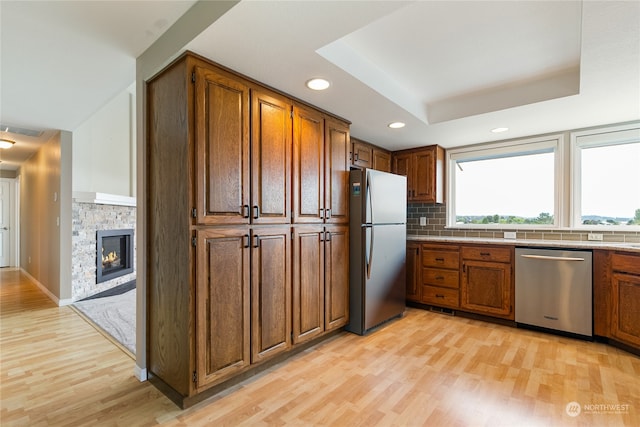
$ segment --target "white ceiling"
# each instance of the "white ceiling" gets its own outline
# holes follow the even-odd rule
[[[184,47],[351,121],[352,135],[393,150],[437,143],[449,147],[640,119],[640,2],[634,1],[523,1],[513,2],[495,1],[242,1]],[[72,131],[135,79],[135,59],[194,3],[190,1],[50,2],[14,2],[3,0],[0,4],[2,31],[2,85],[0,119],[2,124],[39,130],[60,129]],[[331,81],[331,89],[314,93],[304,87],[305,80],[320,75]],[[390,130],[386,124],[398,120],[408,123],[404,129]],[[493,134],[490,129],[505,126],[511,128],[507,133]],[[10,150],[0,153],[5,168]]]

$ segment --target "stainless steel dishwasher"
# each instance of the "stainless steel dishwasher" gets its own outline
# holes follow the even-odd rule
[[[530,325],[588,337],[592,337],[592,253],[588,251],[579,251],[560,249],[516,248],[515,275],[515,319],[517,324]]]

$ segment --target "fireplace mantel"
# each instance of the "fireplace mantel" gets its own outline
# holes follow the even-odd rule
[[[73,192],[73,198],[75,202],[82,203],[86,203],[121,206],[136,206],[136,198],[126,196],[96,192]]]

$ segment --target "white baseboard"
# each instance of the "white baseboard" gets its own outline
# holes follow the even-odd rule
[[[148,376],[147,369],[145,368],[141,368],[136,364],[134,368],[134,374],[139,381],[143,382],[148,380]]]
[[[61,300],[56,296],[45,286],[32,276],[25,270],[22,268],[20,268],[21,272],[27,276],[39,289],[53,301],[56,305],[61,306],[68,305],[74,302],[72,299],[65,299]]]

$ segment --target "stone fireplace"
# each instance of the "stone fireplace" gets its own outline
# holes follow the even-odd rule
[[[136,223],[135,198],[99,193],[74,193],[72,208],[72,299],[76,301],[136,279],[135,233]]]

